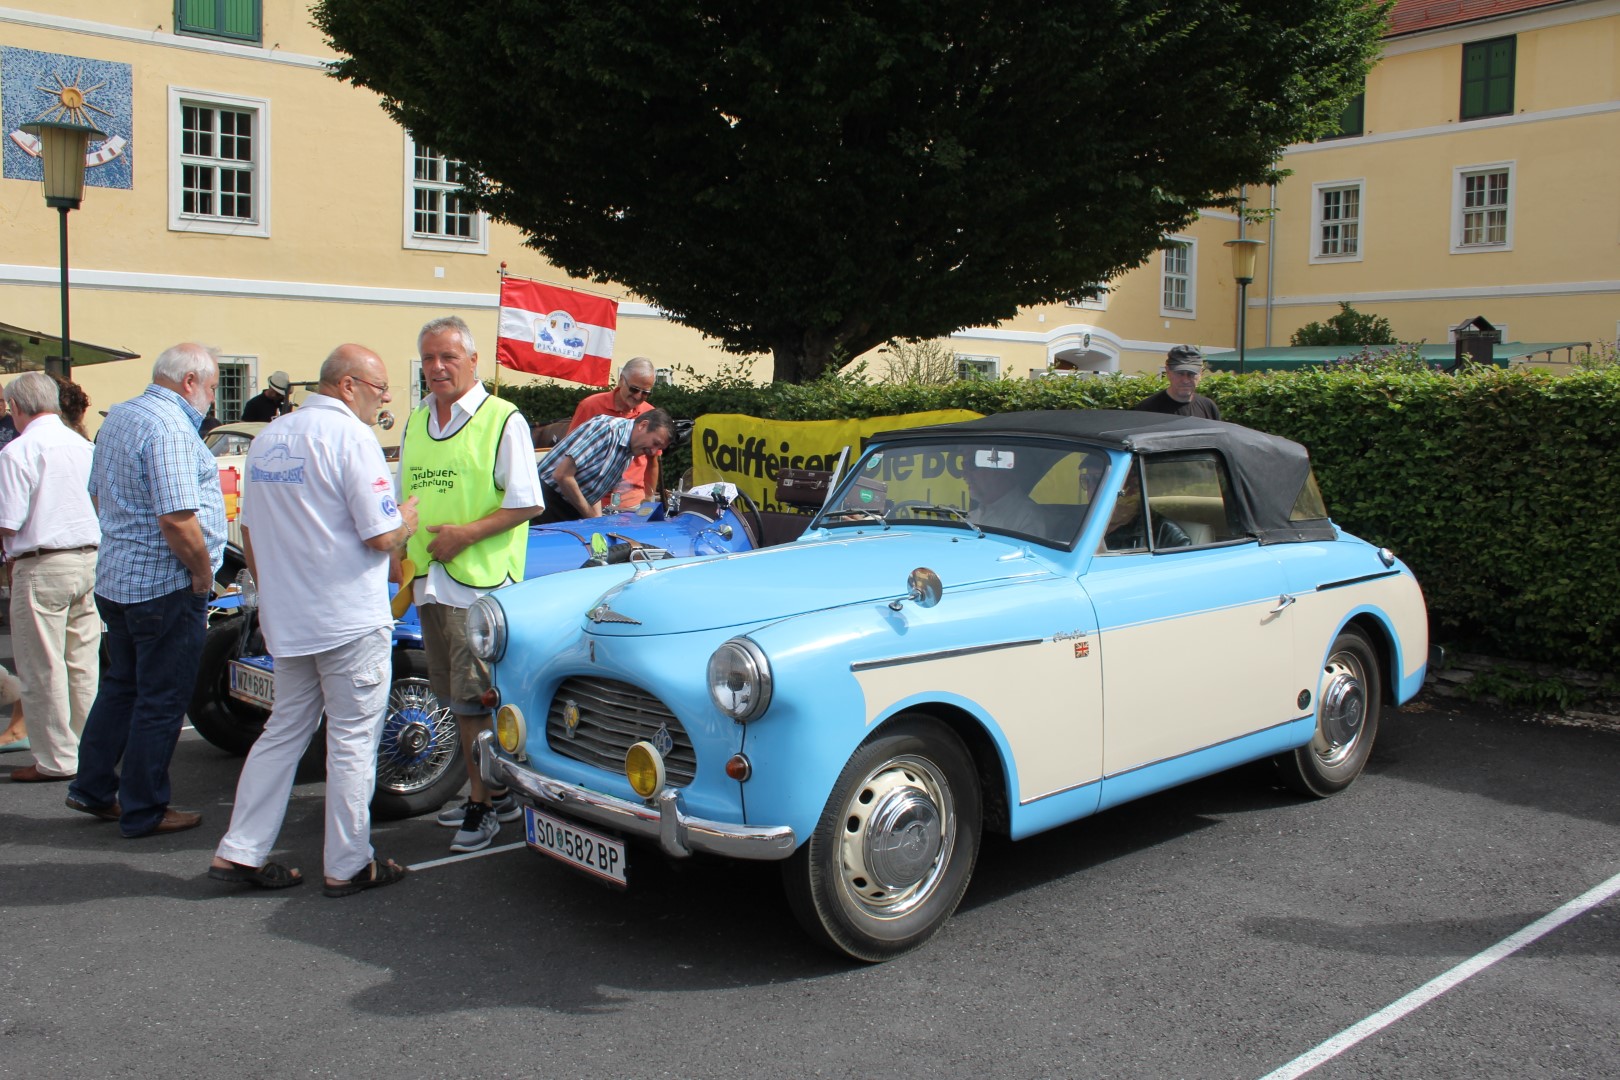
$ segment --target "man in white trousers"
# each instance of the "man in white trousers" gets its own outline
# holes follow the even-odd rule
[[[231,823],[211,862],[209,878],[281,889],[302,882],[300,871],[267,860],[282,825],[298,761],[325,714],[327,726],[324,868],[326,896],[342,896],[398,882],[406,870],[391,860],[377,858],[370,844],[369,806],[375,785],[376,754],[391,678],[392,619],[387,588],[390,559],[416,529],[415,499],[396,505],[393,479],[371,426],[381,405],[391,401],[385,366],[377,354],[357,344],[338,346],[322,365],[319,386],[298,411],[279,417],[254,439],[245,465],[248,477],[241,513],[244,554],[258,584],[261,628],[275,662],[273,711],[241,771]]]

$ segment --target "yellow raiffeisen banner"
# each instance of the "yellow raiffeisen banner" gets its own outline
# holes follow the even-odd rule
[[[697,419],[692,432],[693,486],[720,481],[732,483],[765,510],[794,510],[776,503],[777,472],[782,469],[832,470],[845,446],[850,448],[846,468],[857,458],[863,438],[879,432],[978,419],[981,414],[966,410],[952,409],[861,419],[818,421],[779,421],[738,414],[708,414]]]

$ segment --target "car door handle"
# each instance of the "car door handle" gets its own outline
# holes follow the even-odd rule
[[[1269,611],[1267,615],[1275,615],[1285,610],[1286,608],[1295,603],[1297,598],[1291,595],[1285,594],[1278,598],[1277,606]]]

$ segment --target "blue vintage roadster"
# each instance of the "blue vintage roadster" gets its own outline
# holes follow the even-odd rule
[[[1021,838],[1242,762],[1271,761],[1278,781],[1309,797],[1341,791],[1364,769],[1382,717],[1421,689],[1428,655],[1425,605],[1415,579],[1394,555],[1343,532],[1329,520],[1303,446],[1235,425],[1137,412],[1062,411],[1012,414],[875,436],[801,538],[776,548],[589,568],[483,597],[468,613],[476,650],[493,663],[500,710],[476,749],[484,777],[521,795],[530,847],[611,883],[628,885],[641,859],[699,854],[779,862],[790,905],[812,937],[858,960],[881,961],[917,947],[944,926],[969,884],[984,829]]]

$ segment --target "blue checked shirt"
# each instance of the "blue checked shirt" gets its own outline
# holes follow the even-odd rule
[[[574,461],[575,479],[587,504],[599,503],[613,488],[631,459],[631,435],[636,419],[600,416],[594,418],[567,435],[548,452],[540,465],[539,474],[543,483],[555,488],[555,466],[565,455]]]
[[[159,516],[186,510],[195,510],[215,572],[221,566],[226,530],[225,511],[216,462],[197,433],[203,416],[175,392],[152,383],[140,397],[112,406],[98,433],[88,492],[97,500],[102,537],[94,592],[114,602],[128,604],[152,600],[190,586],[190,573],[169,547],[158,525]]]

